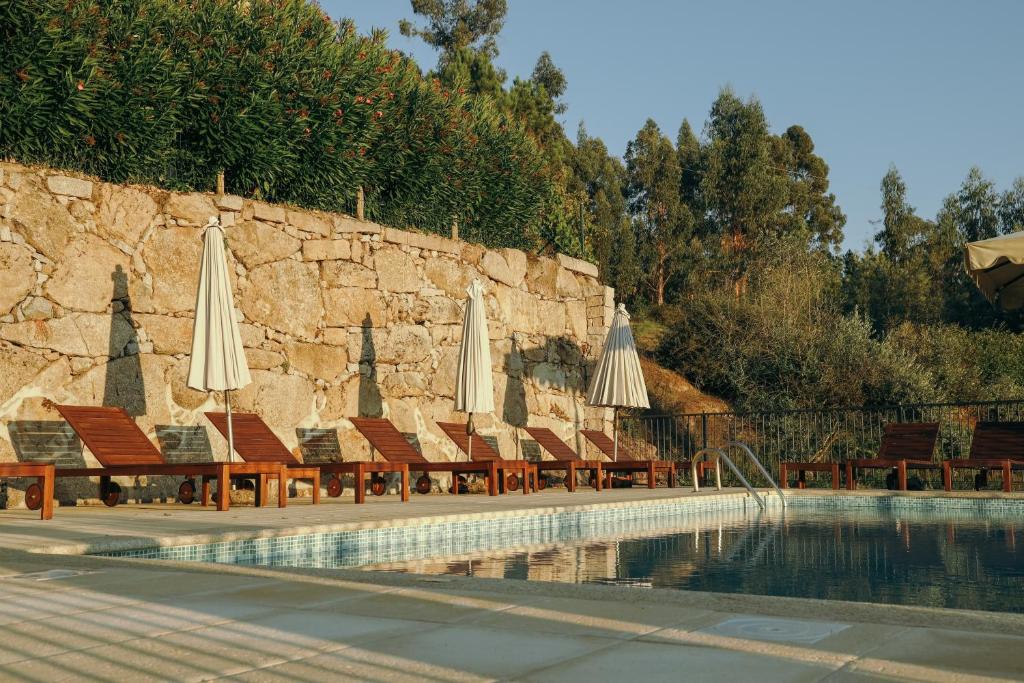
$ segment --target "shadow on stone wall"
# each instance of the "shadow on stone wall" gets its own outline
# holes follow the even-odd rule
[[[376,364],[377,354],[373,337],[373,325],[369,314],[367,314],[362,323],[362,344],[359,361],[358,417],[365,417],[376,418],[383,417],[383,401],[378,382]]]
[[[144,381],[139,353],[139,341],[132,315],[131,302],[128,292],[127,275],[119,264],[112,273],[113,289],[111,304],[111,320],[103,400],[103,406],[120,407],[133,417],[145,415],[147,411]]]
[[[81,468],[86,466],[82,443],[68,423],[62,420],[16,420],[8,423],[7,428],[14,451],[19,462],[52,463],[59,468]],[[59,478],[55,481],[54,498],[63,506],[73,506],[77,504],[77,491],[75,485],[67,479]]]

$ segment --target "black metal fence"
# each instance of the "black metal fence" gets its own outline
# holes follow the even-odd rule
[[[751,413],[702,413],[652,416],[622,417],[620,424],[620,442],[634,450],[668,460],[690,460],[701,448],[721,446],[730,441],[740,441],[748,445],[769,471],[777,475],[779,461],[843,462],[849,459],[873,457],[877,454],[884,425],[893,422],[937,422],[941,426],[934,460],[967,457],[975,424],[980,421],[1024,421],[1024,399],[1018,400],[966,403],[946,403]],[[741,458],[736,457],[737,464],[744,472],[758,479]]]

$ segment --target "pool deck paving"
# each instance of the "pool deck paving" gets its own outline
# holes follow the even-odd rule
[[[404,505],[389,495],[358,507],[347,497],[316,505],[294,500],[286,509],[237,507],[226,513],[164,504],[128,504],[113,510],[89,506],[57,509],[53,521],[43,522],[27,511],[0,511],[0,681],[125,680],[365,681],[548,680],[724,681],[1024,681],[1024,615],[685,591],[344,570],[250,567],[82,556],[83,551],[364,527],[423,523],[428,520],[534,513],[594,505],[627,505],[692,496],[747,495],[743,492],[625,489],[601,492],[549,490],[536,495],[415,497]]]

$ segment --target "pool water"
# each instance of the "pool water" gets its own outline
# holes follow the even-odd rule
[[[1019,517],[1000,520],[942,519],[931,514],[865,510],[775,510],[762,513],[727,513],[701,516],[669,529],[500,550],[490,550],[462,555],[366,565],[365,569],[576,583],[599,583],[703,591],[784,596],[1024,613],[1024,519]]]

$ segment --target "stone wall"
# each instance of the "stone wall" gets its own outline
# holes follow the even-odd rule
[[[453,411],[454,380],[466,287],[476,277],[485,284],[494,370],[496,413],[480,420],[481,431],[495,435],[508,458],[523,450],[520,426],[546,425],[571,440],[576,425],[604,426],[609,414],[583,405],[588,366],[599,351],[613,311],[613,292],[599,283],[595,265],[567,257],[539,258],[512,249],[492,250],[435,236],[396,230],[342,215],[300,210],[229,196],[168,192],[148,187],[114,185],[13,164],[0,164],[0,423],[0,462],[32,456],[21,435],[59,418],[43,401],[125,407],[152,438],[165,425],[205,425],[204,411],[220,407],[220,399],[185,387],[201,247],[201,227],[210,215],[219,215],[226,232],[242,335],[254,381],[234,398],[239,409],[258,411],[290,447],[298,447],[298,427],[337,427],[346,460],[370,458],[368,446],[345,418],[356,415],[389,417],[404,432],[416,434],[426,458],[455,459],[455,449],[435,425],[437,421],[466,419]],[[225,458],[224,440],[209,429],[214,457]]]

